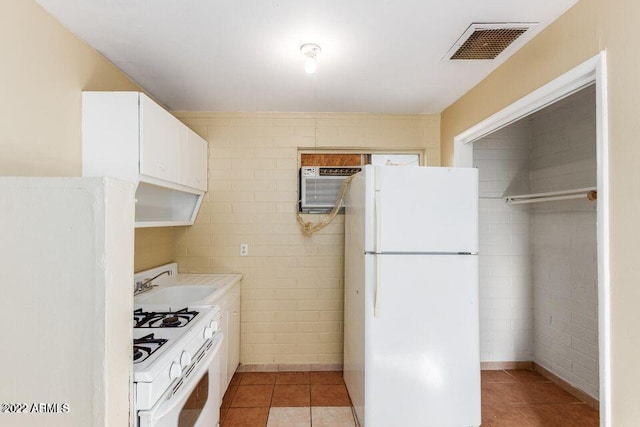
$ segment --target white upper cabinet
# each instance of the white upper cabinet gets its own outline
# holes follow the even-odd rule
[[[177,183],[189,187],[195,188],[203,191],[207,191],[207,177],[208,145],[206,141],[177,119],[146,96],[140,96],[140,173],[149,176]]]
[[[139,104],[140,126],[140,146],[140,174],[177,183],[182,183],[178,181],[180,164],[179,155],[181,149],[185,151],[189,148],[181,144],[180,137],[186,133],[185,126],[169,113],[146,96],[141,95]]]
[[[207,187],[208,146],[207,142],[190,129],[186,127],[186,132],[182,133],[180,139],[181,148],[180,150],[180,162],[178,182],[184,185],[206,191]]]
[[[207,185],[208,146],[207,142],[147,96],[138,92],[83,92],[83,115],[82,129],[83,141],[83,176],[110,176],[137,184],[136,197],[136,227],[148,227],[186,225],[193,224]]]

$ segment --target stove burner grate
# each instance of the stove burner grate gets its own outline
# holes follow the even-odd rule
[[[170,316],[172,317],[167,317],[163,319],[161,325],[164,327],[170,327],[179,326],[180,322],[180,318],[177,316]]]
[[[167,339],[155,338],[153,333],[137,339],[134,339],[133,344],[133,355],[134,363],[138,363],[144,361],[152,354],[168,341]]]
[[[143,348],[139,346],[134,345],[133,350],[133,357],[134,361],[138,361],[144,354]]]
[[[158,312],[145,312],[142,308],[134,310],[134,328],[143,328],[182,327],[186,325],[198,315],[198,311],[189,311],[186,307],[178,311]]]

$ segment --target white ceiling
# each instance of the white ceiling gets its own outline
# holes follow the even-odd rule
[[[36,0],[66,27],[108,58],[155,97],[173,110],[212,111],[355,112],[393,113],[438,113],[479,82],[523,44],[573,5],[576,0],[213,0]],[[494,61],[442,61],[443,56],[472,22],[540,22]],[[303,69],[304,59],[299,50],[300,45],[307,42],[318,43],[322,48],[316,75],[307,75]]]

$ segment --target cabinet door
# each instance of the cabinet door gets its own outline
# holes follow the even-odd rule
[[[228,351],[229,335],[228,320],[229,322],[228,310],[230,299],[230,294],[228,291],[221,299],[214,303],[221,309],[221,315],[220,330],[224,335],[221,351],[221,363],[220,386],[223,395],[226,392],[228,384],[227,377],[228,379],[227,369]]]
[[[177,182],[178,178],[179,152],[179,143],[181,124],[177,119],[145,95],[141,93],[140,98],[140,174],[173,182]]]
[[[237,287],[233,292],[231,297],[232,301],[227,312],[228,314],[228,339],[227,366],[227,384],[229,383],[239,364],[240,348],[240,303],[239,290]]]
[[[179,184],[205,191],[207,190],[208,143],[206,141],[190,129],[184,126],[183,135],[185,135],[181,138],[180,155]]]

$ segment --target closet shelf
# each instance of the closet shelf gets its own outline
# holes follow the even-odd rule
[[[555,201],[577,199],[586,199],[593,201],[597,199],[597,187],[588,187],[584,188],[549,192],[518,195],[510,195],[504,197],[505,202],[510,205],[521,204]]]

